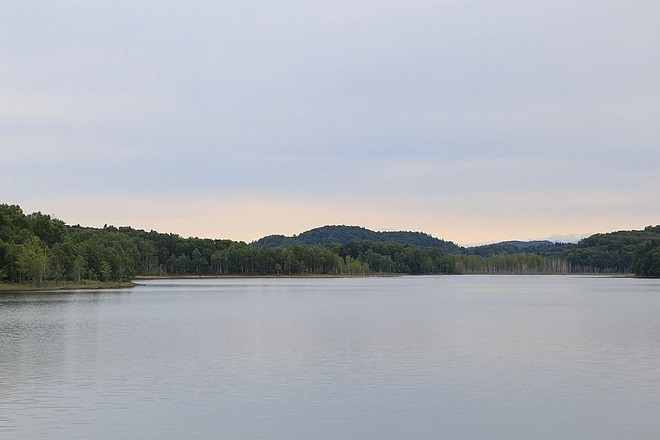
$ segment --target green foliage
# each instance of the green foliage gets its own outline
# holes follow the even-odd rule
[[[562,253],[576,246],[571,243],[555,243],[548,241],[531,241],[527,242],[521,241],[506,241],[498,243],[472,247],[467,249],[465,253],[487,257],[499,254],[511,254],[520,253],[533,254],[544,257],[556,258],[560,257]]]
[[[38,237],[34,236],[30,240],[23,244],[18,245],[16,260],[16,268],[19,274],[19,279],[37,284],[42,284],[44,276],[46,264],[46,254],[41,241]]]
[[[630,273],[636,271],[635,256],[638,249],[647,243],[660,239],[659,228],[650,226],[641,231],[621,231],[604,234],[596,234],[582,240],[577,245],[563,253],[563,258],[567,259],[575,270],[600,273]]]
[[[79,282],[84,279],[107,281],[124,281],[135,275],[171,275],[175,276],[196,275],[360,275],[378,273],[450,273],[454,271],[455,260],[437,247],[419,247],[408,244],[365,241],[351,241],[344,244],[308,245],[292,243],[285,247],[251,246],[241,242],[192,238],[185,239],[173,234],[164,234],[153,231],[147,232],[127,227],[106,226],[101,229],[65,225],[60,221],[39,213],[24,215],[18,206],[0,205],[0,216],[3,220],[0,245],[0,277],[8,281],[41,283],[52,280],[66,280]],[[347,232],[342,228],[337,228],[334,233]]]
[[[292,244],[301,244],[309,246],[324,246],[334,244],[345,244],[350,242],[359,241],[406,244],[418,247],[429,247],[438,248],[450,253],[460,252],[462,248],[449,241],[442,240],[421,232],[395,231],[379,232],[356,226],[333,225],[315,228],[291,237],[280,235],[273,235],[262,238],[253,243],[254,246],[266,246],[275,247],[288,246]]]
[[[633,267],[635,273],[641,276],[650,277],[660,277],[660,239],[655,239],[649,241],[638,247],[635,253]],[[660,228],[657,229],[658,235],[660,235]]]
[[[20,231],[28,229],[28,217],[24,215],[20,207],[16,205],[12,205],[0,204],[0,242],[9,242],[16,238]]]
[[[422,248],[407,244],[365,241],[352,241],[340,246],[338,245],[333,248],[345,260],[349,258],[367,264],[372,271],[379,273],[435,274],[446,273],[454,273],[455,257],[437,248]]]
[[[374,231],[353,227],[325,227],[318,230],[326,234],[328,243],[315,245],[290,242],[285,246],[259,246],[227,240],[200,239],[123,227],[106,226],[100,229],[66,225],[61,221],[40,213],[25,215],[19,206],[0,204],[0,281],[40,284],[52,281],[71,281],[79,283],[83,280],[125,281],[136,275],[345,275],[390,274],[509,273],[565,273],[577,271],[609,272],[634,270],[643,276],[660,276],[660,226],[649,227],[642,231],[625,231],[609,234],[598,234],[568,247],[563,244],[512,242],[489,246],[472,252],[451,253],[439,246],[429,246],[391,241],[398,234],[408,240],[412,235],[423,241],[435,238],[419,233],[374,233],[379,240],[348,240],[356,233],[370,235]],[[455,250],[455,244],[438,240]],[[560,249],[564,249],[562,258],[556,257]]]
[[[500,274],[556,274],[571,273],[570,267],[566,261],[561,259],[544,257],[539,255],[528,253],[503,253],[501,254],[495,254],[484,257],[477,255],[461,255],[457,257],[456,272],[470,274],[477,273]]]

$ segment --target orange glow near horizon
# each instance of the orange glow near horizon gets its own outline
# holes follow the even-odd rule
[[[223,239],[250,242],[272,234],[294,235],[316,227],[327,225],[352,225],[380,231],[385,230],[419,231],[462,245],[474,245],[509,240],[524,240],[543,239],[556,236],[587,235],[624,229],[639,229],[654,222],[650,219],[645,222],[631,221],[624,216],[596,217],[581,216],[570,221],[530,213],[494,212],[487,218],[468,212],[456,214],[436,214],[426,206],[418,207],[411,203],[392,209],[388,206],[332,200],[292,200],[281,201],[259,198],[188,199],[172,200],[162,198],[138,199],[101,198],[84,202],[44,200],[42,204],[22,206],[26,213],[37,211],[52,215],[70,224],[80,224],[84,226],[101,227],[105,224],[169,233],[175,233],[185,237]]]

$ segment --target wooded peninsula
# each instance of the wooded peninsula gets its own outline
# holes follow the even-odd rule
[[[649,226],[642,230],[624,231],[592,235],[576,244],[545,241],[524,242],[512,241],[476,247],[462,247],[420,232],[378,232],[355,226],[323,226],[289,238],[281,235],[265,237],[250,244],[226,239],[183,238],[175,234],[111,226],[96,228],[67,225],[62,221],[41,213],[24,214],[19,205],[0,204],[0,286],[52,287],[56,286],[101,287],[125,283],[138,276],[337,276],[396,274],[557,274],[583,273],[604,274],[634,274],[639,276],[660,277],[660,226]]]

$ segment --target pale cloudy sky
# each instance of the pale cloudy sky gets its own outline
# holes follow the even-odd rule
[[[462,244],[632,229],[660,223],[660,5],[656,0],[399,0],[271,1],[151,0],[11,0],[0,3],[0,203],[20,204],[26,212],[42,211],[72,224],[100,226],[106,223],[205,237],[250,241],[271,233],[293,234],[324,224],[360,225],[373,229],[419,230]]]

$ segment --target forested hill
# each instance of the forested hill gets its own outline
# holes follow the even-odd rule
[[[357,226],[332,225],[315,228],[294,236],[274,235],[264,237],[250,244],[257,246],[265,246],[274,247],[287,246],[295,243],[310,246],[323,246],[333,244],[343,244],[353,241],[367,241],[383,243],[389,243],[406,244],[418,247],[429,248],[437,248],[449,253],[459,253],[464,249],[452,242],[436,238],[428,234],[420,232],[398,231],[392,231],[380,232]]]
[[[624,231],[594,235],[569,248],[561,244],[512,242],[467,249],[422,233],[406,232],[376,232],[358,227],[322,227],[294,237],[272,238],[278,246],[257,246],[230,240],[183,238],[178,235],[123,227],[90,228],[67,225],[61,221],[38,212],[26,215],[19,206],[0,204],[0,286],[5,290],[13,284],[49,285],[53,282],[109,281],[126,281],[137,275],[173,276],[224,275],[323,275],[493,273],[520,274],[580,273],[635,273],[639,275],[660,277],[660,226],[650,226],[641,231]]]
[[[656,226],[648,226],[643,230],[621,231],[593,235],[582,240],[576,245],[563,253],[562,257],[568,260],[577,270],[592,271],[634,273],[645,276],[660,276],[660,225]]]
[[[538,240],[536,241],[506,241],[492,244],[477,246],[466,248],[466,252],[470,254],[486,257],[494,255],[507,253],[508,254],[518,253],[522,252],[547,257],[558,257],[576,245],[572,243],[565,243],[553,242],[546,240]]]
[[[565,251],[571,248],[575,244],[567,243],[557,243],[545,240],[529,241],[506,241],[492,244],[469,247],[461,247],[450,241],[439,239],[422,232],[396,231],[379,232],[356,226],[336,226],[325,226],[309,230],[298,235],[289,236],[279,235],[269,235],[250,244],[254,246],[284,247],[294,244],[300,244],[308,246],[323,246],[331,244],[344,244],[354,241],[367,241],[383,243],[395,243],[412,245],[417,247],[432,248],[437,248],[451,254],[468,254],[486,257],[499,254],[527,253],[547,257],[558,257]]]
[[[107,226],[100,228],[70,226],[59,220],[38,212],[26,215],[19,206],[0,204],[0,284],[27,284],[41,286],[60,281],[80,283],[85,280],[107,282],[129,280],[136,275],[170,276],[229,275],[233,276],[278,275],[357,275],[391,273],[396,274],[424,274],[455,273],[458,261],[451,255],[438,248],[413,246],[409,244],[371,242],[362,240],[324,246],[303,245],[295,243],[285,247],[251,246],[243,242],[213,239],[183,238],[175,234],[138,230],[128,227]]]

